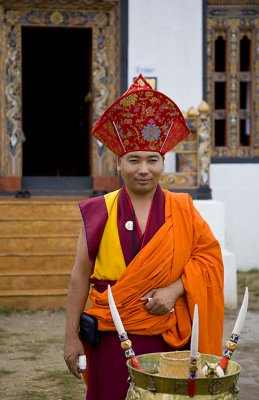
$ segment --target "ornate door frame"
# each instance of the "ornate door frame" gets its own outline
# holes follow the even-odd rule
[[[21,188],[22,168],[22,96],[21,61],[22,57],[21,48],[21,30],[22,26],[76,28],[92,28],[92,122],[94,123],[107,107],[120,94],[120,0],[106,1],[92,1],[88,0],[74,1],[53,1],[25,0],[20,1],[10,0],[8,1],[0,1],[0,38],[0,190],[16,190]],[[90,147],[92,171],[92,176],[115,176],[115,157],[94,139],[90,143]]]

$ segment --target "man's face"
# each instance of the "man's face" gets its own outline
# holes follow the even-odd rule
[[[118,158],[117,165],[117,170],[120,171],[123,180],[128,190],[136,194],[147,194],[154,191],[159,181],[164,168],[164,157],[160,154],[156,152],[142,151],[137,151],[128,153]]]

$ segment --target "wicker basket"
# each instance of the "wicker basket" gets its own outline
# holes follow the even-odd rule
[[[190,351],[176,351],[172,352],[161,353],[160,358],[159,375],[167,377],[181,378],[185,379],[188,377],[189,369]],[[198,353],[197,364],[198,369],[196,375],[198,377],[200,376],[201,366],[201,357]]]

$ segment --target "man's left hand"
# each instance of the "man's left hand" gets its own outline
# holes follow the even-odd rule
[[[163,315],[167,313],[172,312],[175,304],[177,300],[180,296],[184,295],[185,291],[181,279],[179,279],[170,285],[166,287],[162,288],[157,288],[153,289],[145,294],[140,300],[143,301],[147,301],[145,308],[149,313],[156,315]]]

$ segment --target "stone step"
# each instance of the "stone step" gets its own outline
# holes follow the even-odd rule
[[[44,275],[49,274],[70,274],[73,265],[75,260],[75,252],[65,252],[59,253],[54,252],[52,253],[19,253],[16,255],[9,255],[4,253],[0,253],[0,276],[10,276],[22,274],[25,275],[29,275],[40,274]]]
[[[17,254],[19,251],[24,253],[33,251],[37,253],[38,252],[44,253],[53,252],[60,252],[64,251],[69,252],[76,252],[77,236],[53,236],[48,235],[46,236],[21,236],[19,237],[5,236],[0,237],[0,252],[7,255],[12,254]]]
[[[80,227],[81,221],[80,219],[69,219],[65,220],[57,219],[17,219],[13,220],[9,219],[0,219],[0,236],[7,236],[14,235],[12,236],[27,235],[37,235],[41,233],[46,234],[50,234],[54,235],[61,234],[71,234],[78,235]]]
[[[21,289],[0,291],[0,302],[1,308],[27,309],[44,309],[65,308],[66,302],[67,288],[61,289],[29,289]]]
[[[16,199],[8,200],[2,198],[0,201],[0,218],[10,219],[23,218],[33,219],[38,218],[40,219],[45,218],[51,219],[64,218],[76,218],[80,219],[80,212],[77,200],[70,200],[48,199],[35,198],[27,199]]]
[[[5,308],[3,307],[18,309],[44,309],[65,308],[66,304],[67,292],[67,288],[63,289],[30,289],[23,290],[19,289],[11,290],[0,291],[0,308]],[[91,301],[89,296],[86,302],[86,308],[91,306]]]
[[[32,197],[28,199],[2,198],[0,200],[0,307],[27,308],[33,309],[42,308],[46,309],[50,308],[65,307],[68,283],[70,278],[71,270],[75,260],[76,248],[81,223],[81,217],[78,202],[81,198]]]
[[[23,291],[38,290],[43,290],[47,291],[51,289],[52,290],[61,290],[65,291],[68,286],[70,276],[69,274],[63,275],[59,275],[27,275],[5,276],[1,276],[0,285],[0,290],[1,292],[5,291],[9,292],[10,291],[14,291],[17,289],[22,288]]]

